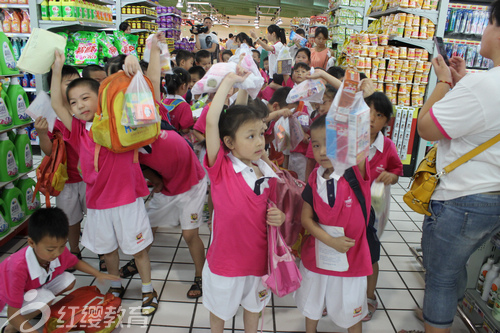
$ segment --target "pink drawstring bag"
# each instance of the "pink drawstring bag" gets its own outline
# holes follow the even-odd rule
[[[262,277],[263,284],[279,297],[282,297],[295,291],[299,288],[302,280],[301,274],[295,262],[295,258],[291,252],[290,248],[286,244],[279,230],[276,226],[268,226],[268,274]]]

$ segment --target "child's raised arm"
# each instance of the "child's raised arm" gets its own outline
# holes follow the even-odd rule
[[[69,111],[64,107],[63,102],[63,93],[61,90],[62,70],[65,60],[64,52],[61,55],[57,49],[55,52],[55,60],[52,66],[52,70],[51,91],[51,103],[52,107],[56,113],[59,118],[70,132],[72,129],[72,120],[73,118]]]
[[[217,91],[207,114],[206,123],[206,130],[205,134],[206,138],[206,148],[208,161],[208,165],[211,167],[215,163],[220,147],[219,127],[218,125],[221,112],[222,112],[227,95],[235,83],[242,82],[248,77],[249,73],[244,76],[240,76],[235,73],[229,73],[223,80]]]
[[[329,74],[325,71],[321,69],[315,69],[314,74],[310,74],[306,75],[307,79],[323,79],[326,81],[336,89],[339,89],[342,82],[333,76]]]
[[[163,32],[158,32],[153,36],[151,49],[150,60],[148,67],[147,76],[150,79],[154,89],[155,100],[161,104],[161,93],[160,89],[161,83],[161,74],[160,53],[160,49],[157,43],[164,41],[165,37]]]
[[[314,213],[313,209],[309,203],[305,202],[303,203],[301,219],[303,227],[317,239],[323,243],[329,246],[342,253],[346,253],[349,249],[355,245],[355,240],[352,239],[345,236],[338,237],[334,237],[330,236],[327,232],[320,227],[318,223],[313,220]]]

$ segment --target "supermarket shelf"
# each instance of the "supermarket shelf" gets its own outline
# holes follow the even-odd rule
[[[408,8],[398,7],[394,7],[388,9],[384,11],[379,11],[370,13],[369,16],[375,18],[376,18],[390,14],[400,12],[402,12],[428,18],[430,20],[435,24],[437,24],[438,18],[438,11],[436,10],[425,10]]]
[[[115,0],[85,0],[87,1],[95,4],[102,5],[114,5],[116,4]]]
[[[472,40],[466,39],[445,38],[443,38],[443,41],[446,43],[464,44],[473,45],[480,45],[481,43],[481,41]]]
[[[23,87],[23,89],[27,92],[36,92],[36,88],[30,87]]]
[[[324,27],[328,28],[328,25],[324,24],[313,24],[315,25],[311,25],[310,28],[319,27]]]
[[[28,220],[31,215],[31,214],[22,219],[24,220],[16,226],[10,229],[9,233],[6,235],[2,237],[0,237],[0,247],[4,245],[14,237],[26,228],[27,228],[28,224]]]
[[[18,73],[20,74],[8,75],[0,75],[0,79],[2,79],[14,77],[24,77],[24,73]]]
[[[0,130],[0,134],[6,132],[7,132],[13,129],[29,127],[28,126],[34,123],[34,121],[31,121],[31,122],[21,125],[16,125],[8,129]],[[2,187],[4,183],[0,182],[0,188]]]
[[[42,21],[42,20],[38,22],[40,28],[47,29],[66,28],[72,26],[76,26],[80,29],[84,27],[103,29],[108,28],[116,28],[115,24],[111,23],[112,24],[107,24],[95,22],[79,21]]]
[[[8,37],[14,38],[18,37],[16,38],[30,37],[31,34],[29,33],[6,33],[4,34]]]
[[[133,4],[142,4],[151,7],[156,7],[160,6],[159,4],[151,1],[145,0],[122,0],[121,2],[121,6],[123,6]]]
[[[5,182],[0,182],[0,188],[2,188],[6,186],[7,184],[11,183],[16,180],[20,178],[25,175],[26,175],[34,170],[34,169],[31,170],[27,172],[21,173],[20,173],[13,179],[11,181]]]
[[[0,8],[4,8],[21,9],[29,9],[29,4],[8,4],[2,3],[1,5],[0,3]]]
[[[158,17],[168,16],[172,16],[180,18],[183,18],[181,17],[183,16],[172,13],[167,13],[165,14],[159,14]]]
[[[390,35],[389,40],[394,41],[396,41],[416,46],[422,48],[426,49],[431,55],[434,51],[434,44],[433,40],[423,40],[407,38],[399,37],[395,36],[391,36]]]
[[[362,25],[356,25],[340,24],[336,24],[334,25],[330,25],[329,28],[342,27],[344,27],[348,29],[352,29],[354,30],[361,31],[362,29]]]
[[[484,322],[488,324],[492,330],[496,332],[500,331],[500,322],[494,319],[492,315],[492,311],[481,298],[479,294],[476,290],[472,289],[466,289],[466,297],[472,300],[475,314],[480,316],[478,317],[485,321]]]
[[[156,30],[146,29],[131,29],[131,33],[135,33],[148,32],[156,32]]]
[[[364,13],[364,7],[357,7],[345,5],[337,5],[331,9],[330,12],[332,13],[337,10],[340,9],[347,9],[359,12],[362,16]]]
[[[122,14],[122,19],[123,21],[131,19],[145,18],[153,20],[156,20],[157,18],[157,16],[148,15],[144,14]]]
[[[158,31],[181,31],[180,29],[170,28],[159,28]]]

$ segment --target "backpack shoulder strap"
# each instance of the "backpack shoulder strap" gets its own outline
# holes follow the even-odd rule
[[[368,225],[368,217],[367,213],[365,196],[364,196],[362,191],[358,180],[352,167],[350,167],[345,171],[344,176],[344,177],[355,194],[361,206],[362,211],[366,222]]]
[[[181,99],[175,99],[170,103],[168,104],[164,103],[164,105],[170,113],[175,107],[176,107],[184,101]]]

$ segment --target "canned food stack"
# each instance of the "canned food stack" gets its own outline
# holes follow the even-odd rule
[[[385,92],[393,104],[398,105],[418,107],[422,106],[428,80],[431,64],[428,52],[424,49],[419,48],[399,47],[388,45],[389,35],[377,34],[360,33],[351,35],[349,44],[346,45],[345,50],[347,57],[347,65],[355,67],[361,72],[363,72],[375,82],[377,91]]]

